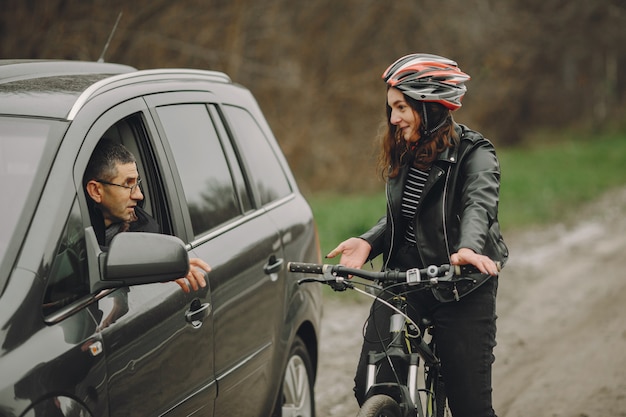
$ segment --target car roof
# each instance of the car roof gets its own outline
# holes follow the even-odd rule
[[[92,97],[115,88],[136,83],[180,79],[201,79],[207,81],[216,81],[224,83],[231,83],[230,78],[224,73],[204,70],[176,69],[138,70],[132,66],[110,63],[58,60],[0,60],[0,115],[31,116],[72,120],[81,107]]]

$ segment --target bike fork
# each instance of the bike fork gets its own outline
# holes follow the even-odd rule
[[[418,377],[419,355],[413,352],[410,357],[409,370],[408,369],[407,383],[412,402],[417,405],[420,400],[417,383]]]

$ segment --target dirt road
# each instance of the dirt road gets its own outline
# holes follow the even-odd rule
[[[608,194],[598,201],[585,207],[575,207],[564,219],[564,223],[505,236],[511,251],[511,258],[500,278],[498,298],[498,343],[494,368],[494,404],[499,417],[622,417],[626,416],[626,223],[626,188]],[[321,356],[316,387],[317,417],[354,416],[358,410],[352,394],[352,378],[361,341],[361,330],[369,305],[365,298],[361,302],[327,299],[322,333]]]

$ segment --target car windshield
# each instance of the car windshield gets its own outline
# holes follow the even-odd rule
[[[20,217],[25,210],[27,201],[39,170],[46,169],[42,163],[46,154],[45,150],[52,132],[58,132],[59,128],[58,122],[21,118],[0,118],[0,196],[0,211],[1,215],[0,220],[0,265],[4,262],[13,235],[18,227]]]

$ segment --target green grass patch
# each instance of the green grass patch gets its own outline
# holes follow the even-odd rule
[[[500,214],[500,219],[503,229],[516,229],[535,224],[545,224],[565,219],[575,213],[580,204],[591,201],[612,188],[626,184],[626,135],[613,134],[593,138],[573,137],[543,146],[536,145],[526,148],[506,149],[498,152],[502,171]]]
[[[497,149],[502,171],[500,219],[504,231],[518,229],[532,225],[545,224],[562,220],[574,213],[580,204],[591,201],[610,189],[626,184],[626,134],[607,134],[592,138],[581,136],[561,136],[550,135],[550,140],[543,141],[539,138],[534,139],[531,146]],[[370,195],[349,195],[322,193],[308,197],[317,222],[323,256],[343,240],[367,231],[385,212],[384,188],[381,183],[381,192]]]
[[[323,257],[342,241],[350,237],[359,235],[368,230],[385,214],[386,202],[384,192],[371,195],[318,194],[308,200],[312,207],[318,227]]]

